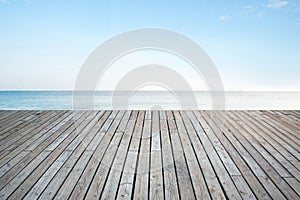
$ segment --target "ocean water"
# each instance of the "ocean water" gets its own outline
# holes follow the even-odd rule
[[[116,102],[113,102],[113,92],[109,91],[97,91],[96,93],[92,93],[93,97],[93,103],[92,108],[90,105],[86,106],[73,106],[74,94],[72,91],[0,91],[0,110],[63,110],[82,109],[94,109],[98,110],[105,109],[117,109],[118,100],[124,98],[126,99],[125,104],[126,109],[131,109],[135,110],[140,109],[146,110],[153,109],[185,109],[187,108],[181,106],[180,99],[189,99],[188,94],[183,92],[176,93],[172,93],[164,91],[139,91],[132,94],[127,92],[118,93],[118,97]],[[225,95],[224,109],[229,110],[268,110],[273,109],[296,110],[300,110],[300,92],[226,92]],[[200,109],[210,110],[214,108],[212,104],[212,95],[208,92],[196,92],[195,94],[197,101],[195,105],[193,102],[185,101],[190,105],[187,109]],[[85,103],[84,94],[81,103]],[[120,108],[124,110],[124,106]]]

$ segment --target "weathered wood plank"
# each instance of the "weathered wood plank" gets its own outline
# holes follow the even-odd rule
[[[299,148],[300,130],[298,126],[300,117],[300,111],[275,110],[265,111],[228,111],[223,124],[224,111],[119,111],[0,111],[0,163],[0,199],[187,199],[300,199],[299,181],[300,177],[300,159]]]
[[[210,140],[209,135],[213,135],[212,130],[204,119],[203,117],[198,117],[198,119],[203,127],[203,131],[198,132],[199,137],[203,145],[204,149],[207,153],[210,161],[214,167],[218,179],[228,198],[238,199],[242,199],[230,176],[227,172],[226,169],[218,155],[211,141]]]
[[[63,132],[70,127],[73,123],[72,121],[69,121],[62,126],[45,141],[35,149],[23,159],[22,158],[22,162],[20,162],[15,166],[12,168],[4,175],[0,178],[0,188],[2,188],[20,172],[25,167],[33,161],[38,154],[39,154],[50,144]],[[6,191],[0,190],[4,192]]]
[[[133,195],[134,183],[134,179],[137,167],[137,164],[138,154],[141,138],[142,131],[143,127],[145,112],[143,111],[139,111],[138,113],[137,122],[136,122],[129,148],[128,150],[126,159],[123,172],[119,183],[119,186],[116,198],[119,199],[130,199]]]
[[[231,137],[232,133],[230,132],[233,131],[229,129],[227,125],[227,119],[224,123],[224,125],[220,124],[217,124],[215,120],[213,118],[213,124],[212,122],[211,127],[215,130],[215,129],[219,129],[219,131],[215,131],[214,132],[221,142],[224,147],[230,155],[233,160],[239,169],[243,177],[239,176],[232,176],[232,178],[235,183],[235,184],[241,195],[244,199],[252,199],[256,197],[258,199],[271,199],[271,198],[266,191],[255,175],[248,166],[247,164],[238,153],[237,149],[239,145],[237,140],[233,137]],[[243,178],[245,179],[247,183],[243,182]],[[251,191],[252,190],[255,196],[254,197]],[[190,115],[191,119],[194,117]],[[218,117],[223,117],[219,115],[218,115]],[[247,186],[248,183],[248,188]]]
[[[257,112],[249,112],[248,114],[252,120],[253,121],[254,119],[257,123],[256,124],[261,127],[265,127],[263,128],[266,132],[267,130],[267,135],[270,135],[271,138],[281,145],[282,145],[282,148],[284,148],[292,154],[296,150],[300,148],[299,143],[296,141],[300,141],[300,140],[295,137],[289,133],[282,129],[276,124],[274,125],[271,120],[268,120],[268,121]]]
[[[174,162],[176,169],[176,174],[178,182],[178,186],[181,198],[194,199],[195,195],[190,175],[188,169],[185,156],[180,139],[178,128],[173,114],[169,114],[168,115],[169,111],[167,111],[167,115],[168,125],[170,132],[170,137],[173,154],[174,158]]]
[[[117,191],[119,186],[119,182],[124,168],[124,164],[126,159],[127,153],[132,136],[136,121],[137,120],[133,118],[129,119],[128,123],[125,129],[124,135],[122,139],[116,155],[116,157],[112,165],[112,168],[102,193],[101,197],[107,199],[115,199]]]
[[[186,122],[186,126],[188,130],[188,133],[191,139],[191,143],[194,149],[205,179],[209,192],[212,199],[226,199],[224,192],[221,186],[218,181],[217,176],[210,161],[209,160],[208,156],[199,138],[199,136],[198,132],[203,131],[201,126],[198,120],[191,112],[189,116],[191,123]]]
[[[53,118],[58,114],[50,112],[49,112],[39,118],[39,120],[36,120],[29,125],[14,132],[9,135],[6,139],[1,141],[0,144],[1,148],[0,150],[5,150],[3,149],[10,150],[14,149],[26,141],[34,132],[34,130],[42,126],[46,127],[45,123]]]
[[[87,148],[88,151],[93,152],[92,156],[85,169],[82,175],[78,181],[75,187],[70,196],[71,199],[84,199],[94,175],[105,153],[106,149],[109,144],[108,145],[107,139],[103,139],[105,135],[105,133],[100,130],[92,141]],[[107,116],[103,117],[105,118],[100,118],[104,121],[109,117]],[[111,120],[110,123],[112,123]]]
[[[299,132],[299,126],[296,130],[290,127],[286,122],[281,120],[278,116],[270,111],[260,111],[267,117],[269,123],[270,122],[274,122],[272,123],[276,124],[276,128],[279,127],[287,132],[287,136],[293,136],[297,138],[299,140],[300,137]],[[284,131],[283,133],[285,133]]]
[[[295,151],[291,154],[284,149],[283,146],[287,146],[289,145],[285,143],[281,145],[279,144],[281,143],[274,140],[275,136],[263,127],[256,121],[254,121],[249,117],[247,115],[243,115],[245,114],[241,112],[239,113],[234,113],[238,116],[242,117],[247,125],[255,131],[255,132],[250,131],[250,133],[253,132],[252,136],[269,152],[269,156],[268,153],[264,151],[266,150],[259,151],[266,156],[264,157],[266,158],[270,158],[269,161],[278,173],[283,177],[290,177],[290,173],[299,180],[300,179],[300,175],[298,170],[295,166],[299,166],[300,164],[296,157],[300,157],[299,153]]]
[[[261,136],[257,133],[262,131],[264,130],[260,130],[251,123],[248,122],[248,120],[247,116],[240,115],[240,116],[233,112],[238,119],[243,119],[243,123],[242,125],[246,130],[249,133],[245,135],[245,137],[264,158],[270,163],[272,163],[273,168],[279,173],[281,177],[289,177],[291,176],[289,172],[281,165],[281,163],[290,164],[290,163],[285,160],[280,153],[277,152],[267,141],[264,137],[259,137]],[[268,138],[269,142],[272,138]]]
[[[285,178],[285,179],[290,186],[295,190],[299,197],[300,195],[300,182],[295,179],[296,178],[290,177],[289,178]]]
[[[81,130],[84,128],[88,128],[89,125],[93,123],[92,117],[96,115],[96,113],[90,113],[90,117],[87,119],[91,119],[85,121],[83,117],[80,119],[78,119],[78,123],[76,126],[72,126],[63,133],[67,135],[68,135],[62,144],[58,147],[52,150],[52,151],[47,148],[61,139],[59,137],[53,142],[43,151],[48,152],[49,152],[49,156],[42,162],[40,164],[36,169],[32,170],[32,171],[31,175],[26,178],[26,179],[17,189],[10,197],[10,199],[19,199],[23,197],[26,193],[37,181],[39,177],[37,174],[42,174],[49,168],[59,155],[63,152],[73,139],[75,140],[78,139],[78,134],[80,133],[84,135],[85,131],[80,131],[76,132],[77,128]]]
[[[161,141],[162,147],[162,159],[163,171],[164,185],[164,189],[165,199],[180,199],[179,191],[178,186],[176,174],[176,168],[175,170],[174,160],[170,138],[170,135],[166,118],[162,118],[161,120],[160,118]],[[166,116],[166,114],[161,114],[159,115],[162,116]],[[160,113],[164,112],[165,113],[165,111],[159,111]]]
[[[39,198],[42,199],[53,199],[61,187],[65,180],[68,176],[77,162],[81,157],[83,154],[85,148],[86,150],[88,144],[91,142],[92,138],[90,138],[86,137],[87,140],[79,144],[77,148],[73,152],[69,158],[64,164],[57,174],[55,176],[48,185]],[[74,188],[70,188],[71,191]],[[86,125],[85,123],[84,128]]]
[[[297,198],[297,195],[289,186],[280,176],[274,169],[259,153],[251,144],[252,143],[256,142],[254,141],[249,142],[245,137],[249,134],[243,125],[240,125],[241,121],[235,118],[233,114],[229,112],[228,115],[232,120],[232,122],[235,127],[239,127],[239,134],[236,134],[236,136],[244,145],[252,156],[266,173],[267,175],[266,180],[270,179],[276,184],[277,188],[280,192],[280,193],[276,192],[277,190],[271,192],[273,196],[275,194],[274,198],[284,198],[283,193],[288,199],[293,199]],[[268,186],[272,184],[267,184]]]
[[[31,162],[19,173],[5,185],[0,192],[0,197],[4,199],[7,199],[13,192],[24,179],[26,179],[27,175],[28,177],[32,171],[32,169],[35,169],[39,164],[41,162],[51,153],[49,151],[45,151],[43,152],[42,152]]]
[[[133,198],[138,199],[147,199],[148,197],[148,190],[149,184],[148,186],[149,181],[150,159],[150,150],[151,130],[151,115],[149,111],[148,110],[148,116],[146,111],[146,113],[144,121],[142,135],[140,136],[141,138],[141,142],[140,146],[138,159],[137,164],[137,169],[135,178],[134,183],[135,181],[135,186],[133,192]]]
[[[30,190],[24,198],[24,199],[29,200],[33,200],[38,198],[39,196],[43,191],[51,180],[62,166],[66,161],[71,154],[73,152],[69,151],[64,151],[55,161],[41,177]]]
[[[100,165],[96,172],[95,173],[94,177],[90,185],[89,189],[85,198],[90,199],[99,199],[101,195],[103,189],[112,164],[114,160],[119,145],[121,141],[122,137],[124,133],[122,132],[116,132],[116,131],[121,120],[124,115],[124,111],[119,111],[121,112],[117,114],[120,118],[120,120],[116,119],[109,128],[105,136],[106,136],[108,141],[107,142],[109,143],[106,151],[101,161],[100,160]],[[104,140],[106,139],[105,137]]]
[[[7,136],[6,132],[11,130],[12,129],[13,129],[31,119],[33,119],[34,116],[33,111],[18,111],[18,112],[13,115],[13,116],[8,118],[4,118],[4,119],[0,121],[1,126],[0,139],[2,139],[6,137]]]
[[[199,199],[210,199],[210,196],[202,173],[195,154],[193,148],[192,148],[190,139],[188,134],[187,131],[189,127],[186,128],[184,124],[189,123],[187,120],[188,120],[187,115],[183,112],[181,112],[181,116],[178,111],[174,111],[174,114],[179,134],[184,152],[186,159],[188,167],[194,190],[196,198]]]
[[[16,156],[16,155],[20,153],[20,151],[24,150],[34,143],[36,142],[36,140],[40,141],[44,141],[43,139],[44,135],[48,135],[46,138],[50,136],[47,134],[51,134],[54,132],[64,124],[64,120],[66,119],[70,119],[77,113],[75,112],[69,113],[71,112],[69,112],[62,115],[58,115],[53,118],[47,122],[40,126],[27,136],[26,137],[27,140],[22,143],[21,145],[10,148],[9,147],[9,151],[4,151],[0,152],[0,162],[1,164],[5,163],[9,160]]]
[[[34,136],[36,134],[36,130],[41,130],[41,126],[43,128],[48,128],[49,124],[48,125],[49,121],[53,121],[54,119],[58,119],[59,123],[61,121],[60,117],[64,114],[66,113],[66,111],[58,113],[54,112],[50,112],[46,113],[39,118],[39,119],[34,121],[30,126],[22,128],[17,131],[10,134],[6,139],[1,141],[0,144],[0,149],[3,150],[9,150],[9,151],[13,150],[19,146],[23,143],[29,138]],[[0,157],[3,157],[3,152],[0,152]]]
[[[155,199],[157,200],[164,199],[163,175],[163,170],[162,172],[163,167],[162,162],[162,155],[161,138],[159,118],[159,113],[157,110],[153,111],[152,112],[152,119],[151,128],[152,126],[151,135],[151,151],[150,172],[150,184],[149,199]]]

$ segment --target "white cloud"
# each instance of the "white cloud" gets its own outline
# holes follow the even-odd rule
[[[258,9],[257,6],[251,5],[247,5],[249,6],[245,6],[244,9],[249,10],[247,11],[253,12],[257,10]]]
[[[269,0],[267,6],[269,8],[280,8],[285,6],[289,3],[288,2],[287,0]]]
[[[231,18],[231,16],[227,15],[223,15],[218,18],[223,21],[228,20],[232,19]]]

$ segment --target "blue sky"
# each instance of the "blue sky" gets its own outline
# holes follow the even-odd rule
[[[226,90],[300,90],[300,0],[288,0],[218,1],[214,0],[210,1],[198,0],[193,1],[159,0],[120,1],[108,0],[103,1],[27,0],[0,0],[0,89],[4,90],[65,89],[73,89],[77,74],[82,64],[89,54],[102,42],[119,33],[134,29],[148,27],[156,27],[170,29],[184,34],[196,41],[208,54],[213,60],[221,76]]]

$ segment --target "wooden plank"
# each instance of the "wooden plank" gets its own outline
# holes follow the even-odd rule
[[[300,117],[296,115],[296,114],[291,111],[281,110],[276,111],[279,112],[283,114],[283,116],[284,114],[286,118],[292,121],[299,121],[300,119]]]
[[[29,176],[32,171],[32,169],[35,169],[39,164],[41,162],[51,153],[49,151],[45,151],[43,152],[42,152],[31,162],[19,173],[2,188],[0,192],[0,196],[3,200],[4,199],[8,198],[22,181],[28,176]]]
[[[217,131],[221,131],[218,129],[214,129],[213,131],[213,125],[219,124],[219,121],[215,112],[213,116],[209,116],[207,112],[201,112],[203,117],[206,121],[206,125],[202,124],[203,127],[207,127],[209,131],[206,132],[206,133],[212,144],[217,154],[222,162],[224,166],[227,170],[229,174],[229,175],[233,176],[233,175],[237,176],[241,175],[235,164],[232,160],[228,153],[221,143],[220,141],[215,135]]]
[[[39,115],[36,114],[40,112],[38,111],[31,111],[21,116],[17,116],[9,122],[7,121],[1,126],[2,128],[0,136],[0,140],[2,140],[10,136],[19,130],[33,123],[37,120],[39,119]],[[50,111],[43,111],[45,114],[49,112]]]
[[[61,145],[54,149],[54,150],[48,160],[48,164],[44,164],[45,168],[40,167],[37,171],[37,173],[43,173],[47,168],[53,161],[52,158],[58,157],[58,154],[62,152],[60,151],[67,152],[74,152],[77,148],[81,148],[85,149],[87,144],[92,140],[96,133],[102,125],[104,123],[97,123],[100,121],[100,117],[103,115],[103,111],[99,112],[90,113],[91,116],[90,120],[81,122],[82,123],[88,122],[88,124],[82,130],[78,130],[78,132],[74,131],[73,132],[71,137],[75,135],[77,135],[77,137],[71,142],[69,142],[73,140],[67,139]],[[77,163],[74,167],[70,174],[65,180],[57,195],[57,196],[61,195],[60,191],[64,191],[64,195],[61,196],[61,198],[67,198],[70,191],[65,189],[67,185],[68,188],[72,188],[72,184],[76,184],[76,178],[81,175],[80,174],[82,169],[84,168],[87,161],[90,157],[91,156],[90,152],[87,151],[82,154]],[[20,194],[16,194],[15,198],[20,198]],[[77,127],[80,128],[80,124],[78,122]],[[81,141],[79,142],[72,143],[75,141]],[[82,137],[83,134],[86,137]],[[32,179],[31,182],[35,182]],[[21,190],[24,191],[25,189]],[[76,144],[76,146],[73,145]],[[71,148],[69,147],[72,146]]]
[[[151,127],[151,121],[149,118],[149,110],[147,116],[147,110],[146,113],[145,118],[144,120],[143,129],[141,137],[141,141],[137,163],[137,169],[134,181],[135,186],[133,192],[133,198],[136,199],[148,199],[148,192],[149,184],[148,186],[149,181],[150,163],[150,153]]]
[[[164,191],[165,199],[180,199],[180,197],[177,180],[176,176],[176,172],[172,150],[172,148],[170,139],[170,135],[166,118],[161,118],[160,121],[161,140],[162,150],[162,159],[163,171],[164,187]],[[166,114],[161,114],[161,113],[166,111],[158,111],[160,112],[160,116],[166,116]]]
[[[10,117],[18,112],[21,112],[17,110],[1,110],[0,120],[0,124],[1,123],[3,119],[7,119],[10,118]]]
[[[297,128],[296,130],[291,128],[288,124],[283,121],[278,117],[274,114],[273,114],[269,111],[261,111],[264,115],[268,117],[268,121],[270,122],[271,121],[276,124],[276,127],[279,127],[284,130],[289,134],[286,135],[290,134],[290,136],[293,136],[297,138],[298,140],[300,136],[299,135],[299,131]]]
[[[32,152],[30,151],[24,151],[22,152],[21,150],[26,148],[27,144],[25,143],[1,159],[2,166],[0,169],[1,176],[4,176],[5,173],[8,173],[12,175],[6,175],[8,176],[15,175],[12,173],[17,173],[23,166],[22,164],[28,162],[30,162],[31,161],[26,159],[34,159],[29,154]],[[65,125],[65,127],[61,130],[63,131],[64,129],[72,124],[69,123]],[[61,127],[66,123],[62,123],[61,122],[57,124],[61,124],[60,127]],[[11,172],[9,171],[13,169],[13,172]],[[18,166],[19,164],[19,168]]]
[[[160,120],[164,120],[167,119],[166,114],[166,112],[159,112],[159,116]]]
[[[259,180],[273,199],[281,198],[285,198],[284,197],[273,182],[269,178],[266,173],[258,163],[263,162],[259,159],[255,159],[251,156],[254,155],[255,157],[256,152],[252,149],[248,142],[242,137],[240,137],[242,131],[241,127],[234,124],[235,120],[231,119],[227,112],[226,116],[228,120],[227,119],[226,127],[231,134],[227,135],[230,142],[234,144],[235,147],[241,156],[251,169],[255,175]]]
[[[152,127],[151,134],[152,132],[151,139],[151,151],[150,172],[150,182],[149,199],[154,199],[158,200],[160,199],[164,199],[163,177],[162,164],[162,155],[161,138],[159,120],[159,113],[157,110],[153,111],[152,112],[152,121],[151,125]]]
[[[101,132],[101,130],[97,131],[97,134],[92,141],[87,147],[86,151],[93,152],[92,156],[86,167],[74,188],[70,196],[71,199],[84,199],[86,193],[97,169],[100,161],[104,155],[106,149],[108,144],[107,143],[107,139],[102,140],[105,135],[105,132]],[[106,112],[104,116],[100,119],[101,123],[104,123],[108,119],[110,112]],[[109,122],[112,123],[112,121]]]
[[[0,141],[0,150],[5,150],[3,149],[10,150],[14,149],[25,141],[27,140],[27,138],[31,136],[35,129],[39,128],[42,124],[44,124],[48,121],[55,117],[56,113],[50,112],[49,112],[39,118],[39,120],[36,120],[27,126],[20,129],[11,134],[4,140]]]
[[[229,174],[226,170],[226,168],[223,164],[216,151],[209,137],[209,136],[213,135],[212,130],[204,119],[203,117],[199,117],[198,119],[201,124],[203,128],[203,131],[199,131],[198,133],[199,137],[200,140],[203,145],[204,149],[207,153],[209,159],[213,166],[220,184],[221,184],[222,188],[225,192],[227,196],[227,198],[240,199],[241,199],[241,197]]]
[[[29,154],[20,162],[17,165],[12,168],[4,175],[0,178],[0,188],[2,188],[12,180],[19,172],[23,170],[24,166],[25,167],[32,162],[33,159],[39,154],[64,131],[70,127],[73,123],[74,122],[67,122],[56,132],[49,137],[47,141],[43,142],[42,144]],[[7,194],[8,194],[8,192],[1,190],[0,192],[1,194],[1,191]]]
[[[109,116],[113,113],[110,111],[106,111],[99,121],[96,126],[99,126],[99,130],[98,130],[96,135],[89,145],[88,144],[87,151],[95,151],[102,139],[105,134],[106,133],[101,130],[103,127],[102,125],[108,122],[111,124],[113,122],[110,120],[108,120]]]
[[[252,199],[256,197],[258,199],[271,199],[271,198],[266,191],[255,175],[248,166],[239,154],[236,148],[237,144],[234,144],[238,141],[233,138],[230,142],[231,131],[227,126],[227,121],[224,122],[224,125],[216,123],[217,122],[213,119],[211,126],[214,130],[215,131],[214,132],[221,142],[222,144],[230,155],[234,162],[237,166],[241,172],[242,176],[238,175],[237,176],[233,175],[232,178],[243,199]],[[192,115],[190,115],[190,119],[194,119]],[[219,131],[217,131],[214,129],[219,129]],[[217,117],[223,117],[221,116],[217,115],[219,116]],[[247,183],[244,182],[246,181]]]
[[[0,143],[0,199],[120,199],[237,199],[299,199],[299,145],[297,141],[300,136],[299,131],[295,125],[300,116],[300,111],[274,110],[276,111],[228,111],[224,125],[222,125],[222,111],[36,111],[12,111],[0,113],[0,129],[2,121],[10,124],[3,124],[6,130]]]
[[[36,134],[36,130],[40,130],[41,128],[41,126],[46,127],[47,127],[48,124],[46,123],[54,119],[56,119],[60,118],[55,116],[62,116],[64,113],[57,115],[54,113],[49,112],[49,115],[47,112],[44,116],[43,114],[39,120],[35,120],[37,121],[32,127],[20,129],[20,130],[15,133],[18,135],[13,134],[9,137],[8,137],[4,140],[1,141],[1,150],[11,151],[12,150],[23,144],[28,138],[32,137]],[[0,158],[4,156],[5,154],[6,153],[2,151],[0,154]]]
[[[182,147],[179,134],[174,117],[174,115],[169,114],[168,115],[169,111],[167,111],[167,117],[168,125],[170,132],[170,137],[175,166],[176,168],[176,173],[180,195],[182,197],[184,197],[188,199],[193,199],[195,198],[195,194],[193,188],[186,161]]]
[[[239,119],[244,119],[243,121],[256,132],[252,135],[269,153],[270,151],[270,155],[266,155],[267,158],[273,155],[274,159],[270,157],[269,161],[279,174],[283,177],[289,177],[290,173],[299,180],[300,176],[298,169],[294,166],[299,166],[300,164],[298,160],[295,158],[300,157],[300,154],[296,152],[293,153],[295,154],[291,154],[284,149],[280,144],[281,143],[274,140],[275,136],[270,132],[263,127],[256,121],[253,120],[242,112],[234,113],[241,118]],[[261,151],[260,150],[261,154],[266,154],[265,150]],[[267,131],[270,135],[266,134]],[[284,145],[287,146],[286,142]]]
[[[103,190],[101,197],[107,199],[115,199],[116,197],[120,179],[122,174],[124,170],[124,165],[126,158],[127,153],[132,136],[136,121],[136,119],[130,118],[128,122],[125,132],[117,151],[116,157],[113,162],[111,171],[110,172]]]
[[[91,152],[85,151],[84,151],[82,155],[80,157],[77,162],[72,169],[69,174],[65,179],[63,183],[56,194],[54,198],[55,199],[68,199],[73,189],[77,183],[78,180],[86,166],[92,155]]]
[[[173,112],[171,110],[169,110],[165,111],[165,113],[167,118],[165,119],[172,120],[174,119]]]
[[[134,119],[132,120],[137,119],[138,114],[138,110],[132,110],[130,117],[130,120]]]
[[[152,116],[151,110],[146,110],[145,119],[146,120],[151,120]]]
[[[22,143],[21,145],[9,148],[11,150],[9,151],[4,151],[0,152],[0,163],[5,163],[17,155],[20,151],[24,150],[35,141],[37,140],[41,140],[40,137],[48,133],[52,133],[64,124],[62,121],[63,118],[66,118],[71,119],[75,112],[71,113],[69,112],[62,115],[58,115],[53,118],[47,122],[40,126],[29,134],[26,137],[27,140]]]
[[[281,177],[289,177],[291,176],[289,172],[280,164],[282,163],[288,164],[293,167],[287,160],[270,145],[267,141],[268,139],[269,141],[273,138],[266,138],[266,140],[261,136],[266,136],[263,134],[260,135],[258,132],[262,132],[264,130],[259,129],[252,123],[248,121],[248,117],[243,115],[242,113],[231,112],[234,113],[237,118],[240,117],[239,119],[243,119],[243,123],[242,125],[244,128],[249,134],[244,135],[248,140],[259,153],[270,163],[271,163],[273,168],[279,173]]]
[[[90,131],[88,131],[86,131],[85,134],[80,133],[76,138],[76,139],[72,141],[69,145],[66,150],[69,151],[74,151],[80,142],[81,143],[86,147],[87,147],[89,143],[85,143],[83,142],[85,137],[89,137],[86,140],[90,142],[94,137],[96,133],[95,130],[96,132],[99,128],[101,131],[100,126],[102,129],[103,124],[101,123],[99,123],[102,116],[104,112],[102,111],[101,111],[91,120],[87,119],[87,123],[88,122],[90,123],[84,128]],[[54,147],[51,148],[55,149],[57,144],[56,143]],[[76,131],[76,132],[80,132],[77,128]],[[91,131],[89,130],[93,130]],[[76,124],[75,125],[76,127]]]
[[[140,144],[140,136],[142,133],[143,124],[144,120],[145,112],[143,111],[139,111],[137,121],[135,127],[130,144],[127,154],[126,161],[125,160],[124,170],[121,177],[117,194],[116,198],[119,199],[130,199],[132,196],[134,185],[134,179],[136,171],[137,165],[138,152]]]
[[[42,134],[41,135],[39,131],[36,135],[40,136],[38,138],[34,137],[29,137],[29,138],[26,142],[26,143],[31,142],[27,147],[26,145],[25,151],[32,151],[55,132],[64,124],[69,121],[71,121],[75,124],[73,126],[75,127],[79,125],[84,118],[81,118],[81,116],[84,115],[85,117],[89,114],[86,112],[79,112],[79,116],[78,113],[70,112],[72,113],[66,116],[64,114],[60,119],[59,123],[49,131],[45,133]],[[56,142],[62,137],[61,134],[56,140]],[[48,125],[44,128],[47,130],[48,129]],[[51,150],[47,147],[48,149],[46,150]],[[82,119],[80,121],[79,118],[80,118]],[[40,127],[44,127],[43,125]],[[47,124],[46,122],[45,124]]]
[[[205,181],[200,167],[195,154],[194,150],[190,144],[191,144],[191,142],[188,133],[190,127],[186,127],[185,124],[189,122],[187,118],[187,115],[183,112],[174,111],[174,114],[180,138],[186,159],[189,171],[189,175],[191,178],[196,198],[197,199],[210,199],[210,195],[206,186],[206,182]]]
[[[275,115],[279,117],[281,121],[281,122],[285,122],[288,126],[289,127],[294,130],[297,131],[299,131],[300,123],[298,120],[290,119],[292,118],[286,117],[288,116],[276,110],[274,111],[275,113]]]
[[[23,123],[25,123],[23,126],[23,127],[26,125],[26,122],[30,121],[30,118],[32,121],[34,117],[37,112],[35,114],[34,111],[22,111],[24,112],[19,111],[19,113],[17,113],[12,117],[1,120],[0,125],[1,129],[0,130],[0,141],[12,133],[16,132],[17,131],[21,128]]]
[[[2,124],[2,130],[0,136],[0,142],[2,142],[2,143],[9,140],[15,133],[21,129],[23,130],[26,125],[30,124],[30,123],[35,120],[33,119],[26,120],[26,118],[20,118],[20,120],[17,116],[14,122],[13,120],[12,123],[8,123]],[[28,116],[25,117],[32,117],[32,119],[34,115],[32,113]],[[3,127],[6,126],[8,127]]]
[[[69,143],[77,135],[75,134],[71,134],[75,129],[74,125],[72,128],[72,126],[68,128],[65,132],[68,132],[70,136],[68,137],[70,138],[66,139],[65,143],[60,146],[53,151],[53,152],[46,149],[42,152],[47,152],[50,154],[49,155],[45,160],[41,162],[37,168],[33,169],[31,173],[26,179],[20,186],[16,185],[18,187],[10,197],[10,199],[19,199],[23,197],[26,193],[34,184],[39,178],[37,175],[43,174],[56,159]],[[81,128],[79,125],[77,128]],[[23,181],[20,179],[19,177],[19,181]],[[84,119],[82,116],[82,120]]]
[[[194,150],[198,161],[204,176],[210,195],[212,199],[226,199],[225,194],[220,185],[216,176],[216,174],[204,148],[199,138],[198,131],[203,131],[201,126],[199,122],[192,113],[191,115],[190,113],[189,118],[191,123],[185,120],[185,124],[188,131],[189,136],[191,139],[191,144],[195,150]]]
[[[288,110],[287,112],[291,114],[297,118],[300,119],[300,110]]]
[[[0,172],[0,177],[2,176],[8,171],[12,168],[19,162],[28,154],[31,153],[28,151],[22,152],[20,148],[19,151],[14,151],[10,153],[9,151],[3,152],[7,154],[8,154],[0,160],[0,167],[1,165]],[[24,149],[26,147],[25,145]],[[1,155],[6,155],[4,154],[3,154]],[[21,146],[20,144],[19,148],[20,146]],[[1,153],[3,153],[2,151]]]
[[[85,137],[86,140],[79,144],[73,152],[69,158],[51,181],[47,186],[40,196],[39,198],[42,199],[53,199],[63,184],[65,180],[83,154],[83,153],[86,148],[86,144],[90,143],[92,139],[91,137]],[[69,188],[71,193],[73,188]],[[86,120],[85,122],[87,123],[90,121]],[[91,130],[85,130],[88,132]]]
[[[296,179],[292,177],[287,177],[289,178],[285,178],[285,179],[289,185],[293,188],[298,195],[299,197],[300,195],[300,182]]]
[[[119,145],[122,138],[123,134],[122,132],[116,132],[116,131],[121,120],[116,119],[105,135],[108,139],[107,143],[107,149],[104,155],[96,172],[88,190],[85,198],[90,199],[99,199],[101,195],[104,186],[108,175],[110,171],[111,165],[113,162]],[[119,116],[124,115],[124,111],[120,111]]]
[[[273,129],[278,130],[274,133],[276,134],[278,132],[282,133],[278,136],[282,135],[286,138],[291,139],[292,141],[299,138],[298,134],[295,134],[295,132],[289,129],[290,128],[286,126],[279,121],[281,120],[279,120],[270,113],[264,110],[260,111],[257,111],[259,117],[264,121],[271,126],[272,126]]]
[[[131,115],[131,112],[133,111],[125,111],[125,112],[124,116],[119,125],[116,131],[117,132],[123,132],[123,134],[126,130],[127,124],[128,126],[128,121]],[[134,118],[133,120],[135,120]]]
[[[3,134],[11,129],[12,129],[19,125],[23,123],[27,117],[33,116],[32,113],[32,111],[18,111],[18,112],[14,114],[14,115],[4,119],[0,121],[1,126],[0,139],[4,138]]]
[[[65,180],[63,185],[62,186],[59,190],[55,197],[57,199],[68,199],[71,194],[73,190],[73,189],[76,185],[88,162],[92,156],[97,156],[90,151],[85,151],[71,172]],[[117,144],[115,141],[118,141],[119,138],[122,134],[115,133],[114,138],[111,143],[111,148],[115,148]],[[117,122],[121,120],[124,112],[120,112],[115,118]],[[111,156],[112,150],[110,153],[106,155]],[[88,134],[91,135],[95,135],[96,131],[92,134]],[[92,139],[91,137],[88,141],[89,141],[93,140]],[[107,150],[106,152],[107,154],[110,150]],[[84,145],[86,146],[90,144],[91,143]],[[99,129],[99,127],[96,128]],[[88,135],[87,138],[89,138]]]
[[[29,200],[33,200],[38,198],[38,197],[46,187],[47,185],[59,170],[63,165],[66,161],[72,152],[70,151],[64,151],[55,161],[48,169],[39,179],[36,183],[30,190],[24,198],[24,199]]]
[[[299,144],[297,142],[298,139],[289,133],[284,130],[283,130],[278,126],[275,124],[274,126],[271,120],[267,120],[256,112],[249,112],[249,114],[248,114],[252,120],[253,121],[255,121],[259,122],[257,124],[262,127],[266,127],[263,129],[266,130],[268,135],[271,135],[269,136],[278,143],[282,145],[282,147],[286,149],[288,151],[292,151],[289,153],[293,154],[294,151],[300,148]],[[275,126],[276,128],[272,127]]]
[[[271,179],[276,185],[278,190],[281,191],[280,193],[276,192],[277,190],[271,192],[273,196],[274,195],[277,195],[273,198],[285,198],[283,194],[288,198],[294,199],[298,196],[280,176],[268,162],[259,154],[255,148],[251,145],[254,141],[249,142],[246,138],[243,138],[248,134],[249,134],[245,128],[245,126],[238,123],[240,121],[236,119],[232,113],[228,111],[228,115],[232,120],[232,122],[235,127],[239,127],[239,133],[241,134],[236,134],[236,136],[239,140],[243,142],[244,146],[245,146],[252,156],[266,173],[269,176],[265,178],[267,179]],[[269,187],[272,184],[268,184]]]
[[[21,115],[23,113],[29,112],[26,110],[1,110],[5,113],[0,117],[0,123],[1,123],[7,120],[12,118],[13,117],[17,115]]]

